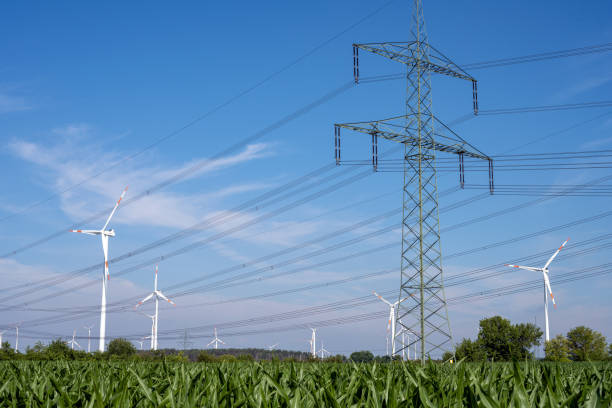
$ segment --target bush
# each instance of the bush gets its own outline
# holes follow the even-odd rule
[[[213,356],[206,351],[204,350],[203,350],[198,354],[197,361],[200,362],[213,362],[217,361],[216,357]]]
[[[352,353],[350,356],[350,360],[351,360],[358,363],[361,362],[370,362],[374,359],[374,355],[369,351],[359,351]]]
[[[123,358],[132,356],[136,353],[136,349],[132,343],[125,339],[121,338],[118,338],[111,341],[108,346],[108,355],[112,357],[113,356],[120,357],[118,358]]]

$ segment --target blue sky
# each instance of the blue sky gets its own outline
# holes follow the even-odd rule
[[[362,170],[340,166],[311,180],[312,187],[253,209],[234,210],[240,204],[333,161],[333,123],[377,119],[402,114],[406,88],[403,80],[356,85],[286,124],[210,162],[218,153],[352,80],[352,42],[409,41],[411,2],[335,2],[303,3],[186,3],[172,7],[160,2],[144,6],[110,2],[101,5],[11,3],[0,6],[0,122],[1,193],[0,206],[0,252],[7,253],[110,207],[128,183],[129,191],[111,224],[118,234],[111,241],[111,258],[132,251],[218,214],[234,211],[226,220],[189,237],[111,265],[110,301],[133,303],[152,286],[153,265],[113,278],[113,273],[235,227],[270,212],[270,218],[160,264],[160,288],[211,275],[203,284],[234,274],[218,275],[218,271],[300,244],[401,206],[401,174],[377,173],[282,213],[280,207]],[[611,3],[599,1],[582,4],[551,2],[446,2],[424,3],[429,41],[459,64],[612,42]],[[176,298],[177,308],[162,308],[159,331],[223,323],[339,301],[398,287],[399,272],[316,290],[229,304],[190,306],[321,283],[399,267],[399,233],[397,229],[358,244],[274,270],[303,269],[282,277]],[[478,81],[481,110],[608,100],[612,90],[611,53],[606,53],[472,71]],[[483,116],[457,124],[453,129],[487,154],[556,152],[612,149],[612,116],[607,116],[529,145],[525,144],[606,113],[605,108],[497,116]],[[610,208],[610,197],[562,197],[442,234],[444,256],[601,213]],[[610,262],[609,250],[604,249],[557,261],[550,275],[559,306],[550,313],[552,336],[584,323],[612,338],[610,324],[609,275],[555,286],[555,274]],[[102,262],[98,240],[67,233],[29,250],[0,260],[0,272],[6,288],[55,276]],[[611,227],[610,217],[443,262],[446,277],[556,248],[569,235],[568,247],[606,233]],[[543,322],[540,290],[452,306],[449,310],[455,340],[475,335],[480,318],[500,314],[517,322]],[[16,290],[0,292],[3,306],[32,302],[30,308],[95,307],[99,301],[98,271],[15,299]],[[319,329],[326,350],[343,353],[362,348],[384,353],[386,318]],[[0,310],[0,326],[23,320],[24,346],[47,334],[69,335],[86,324],[98,324],[97,315],[55,323],[26,323],[58,312]],[[470,84],[445,78],[433,78],[434,113],[448,123],[471,112]],[[496,184],[579,184],[609,175],[606,169],[534,172],[496,172]],[[440,214],[440,224],[443,228],[538,198],[498,195]],[[245,347],[280,343],[280,348],[307,349],[308,329],[276,333],[226,337],[227,345]],[[397,215],[259,264],[269,266],[401,222]],[[147,334],[149,320],[129,311],[109,315],[107,333],[111,336]],[[447,288],[447,297],[532,280],[525,272],[510,273]],[[323,44],[317,50],[251,92],[132,159],[125,160]],[[385,310],[384,303],[247,327],[256,330]],[[372,55],[361,55],[361,76],[403,72],[400,66]],[[343,134],[343,158],[368,159],[369,142],[364,135]],[[129,199],[199,163],[200,170],[131,204]],[[312,264],[367,250],[389,243],[396,247],[317,268]],[[440,196],[440,209],[482,193],[468,189]],[[457,186],[457,173],[440,173],[439,192]],[[195,346],[206,345],[213,330],[193,331]],[[486,184],[486,173],[467,172],[467,183]],[[332,40],[327,41],[385,4],[381,10]],[[176,340],[160,337],[160,347],[174,347]],[[51,196],[49,200],[29,210],[23,208]],[[103,219],[82,226],[98,229]],[[268,272],[252,272],[253,277],[269,276]]]

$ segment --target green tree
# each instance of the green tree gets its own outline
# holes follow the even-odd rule
[[[578,326],[567,333],[567,338],[570,358],[575,361],[585,361],[589,360],[594,361],[606,360],[606,339],[601,333],[584,326]]]
[[[553,361],[562,362],[566,362],[570,361],[569,356],[569,347],[568,340],[562,335],[557,335],[556,337],[549,341],[545,343],[545,354],[546,360]]]
[[[510,346],[511,354],[511,359],[519,360],[524,360],[525,358],[532,357],[530,350],[533,346],[540,345],[540,341],[543,334],[542,330],[538,327],[531,323],[524,324],[524,323],[512,325],[511,342]]]
[[[13,349],[8,341],[4,341],[6,342],[3,342],[1,348],[3,352],[6,352],[13,351]]]
[[[479,340],[473,341],[469,339],[464,338],[456,347],[455,356],[457,360],[465,359],[467,361],[484,361],[487,357],[486,353]]]
[[[483,349],[485,350],[487,358],[488,358],[494,361],[510,359],[510,344],[512,327],[510,321],[499,316],[495,316],[490,318],[481,320],[479,326],[478,341]]]
[[[369,351],[356,351],[358,352],[353,352],[350,356],[350,360],[351,360],[355,362],[370,362],[374,360],[374,355]]]
[[[136,349],[132,343],[125,339],[121,338],[118,338],[111,341],[108,346],[108,356],[116,356],[122,358],[130,357],[136,353]]]
[[[49,344],[46,348],[45,352],[48,358],[52,360],[60,360],[73,359],[73,355],[72,351],[68,345],[61,339],[56,339]]]
[[[512,325],[509,320],[499,316],[495,316],[490,318],[481,320],[478,339],[488,358],[494,361],[503,361],[524,359],[532,355],[529,350],[533,345],[539,345],[542,332],[538,327],[530,323]]]
[[[30,347],[28,346],[26,349],[26,354],[33,353],[40,353],[38,354],[45,352],[46,348],[46,347],[41,341],[37,341],[34,346]]]

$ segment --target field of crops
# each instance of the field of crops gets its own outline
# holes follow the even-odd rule
[[[409,407],[413,406],[436,407],[480,406],[485,407],[575,407],[610,407],[612,403],[612,363],[593,364],[497,363],[441,365],[431,364],[422,368],[418,365],[397,363],[392,364],[292,363],[273,362],[265,363],[199,363],[61,362],[10,361],[0,363],[0,407],[71,406],[106,407],[201,407],[277,407]]]

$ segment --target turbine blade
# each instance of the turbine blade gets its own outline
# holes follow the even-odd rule
[[[71,229],[70,232],[80,233],[85,234],[92,235],[96,235],[101,234],[101,231],[95,230],[88,230],[76,229],[78,230]]]
[[[541,271],[542,269],[543,268],[538,268],[525,266],[509,264],[505,264],[505,266],[506,266],[523,269],[525,270],[536,271]]]
[[[150,294],[142,300],[138,302],[138,304],[134,307],[136,308],[140,306],[144,303],[149,300],[153,297],[154,293],[152,293]]]
[[[373,290],[373,294],[376,296],[381,300],[390,306],[393,305],[385,299],[374,291]]]
[[[124,197],[128,189],[128,186],[126,186],[126,187],[123,191],[120,197],[116,203],[112,211],[106,221],[102,229],[102,231],[106,230],[106,228],[108,225],[115,212],[121,201]]]
[[[414,294],[411,294],[411,295],[404,298],[397,302],[398,304],[402,302],[403,302],[411,297],[414,297]]]
[[[544,272],[543,274],[546,287],[551,298],[554,306],[556,309],[556,304],[553,293],[552,292],[548,275]]]
[[[563,243],[550,258],[546,263],[543,269],[547,269],[547,268],[550,264],[556,257],[563,248],[567,243],[569,240],[569,238],[563,242]]]
[[[161,291],[156,291],[157,295],[161,298],[165,300],[171,304],[175,306],[176,306],[176,304],[165,296]]]

